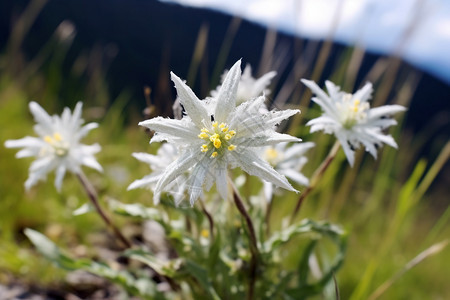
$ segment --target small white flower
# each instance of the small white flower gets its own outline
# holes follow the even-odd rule
[[[287,148],[288,143],[281,143],[274,146],[265,147],[263,154],[263,158],[273,166],[275,170],[286,177],[290,180],[300,185],[307,186],[309,185],[309,180],[300,171],[306,163],[307,159],[304,155],[310,148],[314,147],[314,143],[310,142],[295,144]],[[264,194],[267,201],[270,201],[274,192],[274,187],[272,183],[264,181]]]
[[[251,65],[247,64],[243,72],[239,82],[236,98],[236,106],[244,102],[262,95],[269,95],[271,91],[267,88],[270,84],[271,80],[278,74],[274,71],[269,72],[257,79],[251,76]],[[220,85],[216,90],[211,91],[212,97],[217,97],[220,89]],[[226,71],[221,78],[223,78],[222,83],[223,83],[229,71]]]
[[[239,60],[229,71],[214,101],[214,111],[210,108],[208,102],[199,100],[189,87],[179,78],[175,74],[171,73],[172,80],[175,84],[180,102],[187,113],[181,120],[167,119],[158,117],[138,123],[155,131],[155,135],[150,142],[166,140],[180,148],[180,157],[168,165],[156,184],[154,196],[155,203],[159,202],[160,194],[165,187],[188,170],[190,170],[190,176],[187,182],[191,206],[202,193],[204,186],[208,191],[214,182],[221,197],[227,200],[228,186],[227,179],[228,168],[239,167],[248,173],[259,177],[291,191],[295,191],[284,176],[275,171],[267,162],[259,158],[257,153],[259,148],[283,142],[301,141],[297,138],[286,134],[275,133],[275,127],[282,121],[299,112],[299,110],[286,110],[261,113],[260,109],[264,104],[264,97],[258,97],[248,101],[236,107],[236,94],[241,75]]]
[[[73,173],[78,173],[82,164],[102,172],[102,168],[93,155],[101,150],[99,144],[89,145],[80,144],[80,140],[91,130],[99,126],[97,123],[90,123],[82,127],[80,126],[85,122],[81,118],[82,103],[78,102],[72,114],[69,108],[65,108],[61,116],[50,116],[37,102],[29,102],[29,108],[37,123],[34,127],[34,130],[40,137],[26,137],[16,140],[7,140],[4,147],[11,148],[23,148],[16,154],[16,158],[31,157],[36,157],[36,159],[31,165],[29,169],[29,176],[24,186],[28,190],[40,180],[45,180],[49,172],[56,169],[55,184],[56,189],[60,191],[65,173],[69,171]]]
[[[163,174],[167,166],[178,158],[179,154],[177,149],[173,144],[165,143],[164,142],[158,150],[156,155],[153,155],[145,153],[133,153],[132,155],[138,160],[148,164],[152,171],[152,173],[140,179],[134,181],[128,186],[128,190],[139,188],[147,188],[153,191],[155,190],[156,184]],[[175,180],[164,187],[164,191],[170,192],[173,196],[176,204],[178,205],[184,197],[186,189],[187,173],[181,175]]]
[[[389,116],[407,109],[399,105],[387,105],[371,109],[368,100],[370,99],[372,91],[372,84],[368,83],[354,94],[351,94],[340,91],[340,88],[329,81],[325,82],[329,94],[327,94],[317,86],[315,82],[303,79],[301,81],[313,91],[317,95],[311,100],[320,105],[323,111],[323,115],[308,122],[306,125],[311,126],[311,132],[322,130],[326,133],[330,134],[334,134],[342,146],[350,165],[353,166],[354,162],[354,151],[362,144],[371,155],[376,159],[377,155],[377,149],[384,143],[396,148],[398,147],[392,136],[384,134],[383,130],[398,123]]]

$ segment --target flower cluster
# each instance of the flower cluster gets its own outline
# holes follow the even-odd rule
[[[303,186],[308,186],[309,182],[308,178],[300,172],[301,170],[308,160],[305,156],[305,153],[310,149],[314,147],[314,143],[310,142],[298,143],[288,147],[288,143],[282,143],[272,146],[267,147],[264,149],[263,156],[274,168],[278,172],[293,182]],[[274,186],[271,182],[264,181],[264,194],[267,201],[270,201],[274,192]]]
[[[16,154],[16,158],[31,157],[37,158],[31,165],[29,171],[29,177],[25,183],[25,188],[28,190],[40,180],[45,180],[49,172],[56,169],[55,186],[59,192],[60,191],[65,173],[69,171],[73,173],[79,173],[81,170],[80,166],[83,165],[102,171],[102,167],[96,160],[94,156],[101,149],[98,144],[88,145],[81,144],[80,141],[89,131],[97,127],[98,123],[91,123],[81,126],[84,122],[81,117],[82,103],[78,102],[72,114],[69,108],[65,108],[61,116],[50,116],[37,102],[30,102],[29,107],[37,124],[33,127],[39,137],[26,137],[16,140],[9,140],[5,142],[5,146],[9,148],[24,148]]]
[[[272,79],[278,74],[274,71],[269,72],[257,79],[252,76],[252,70],[251,65],[247,64],[243,72],[239,82],[238,89],[236,93],[236,104],[240,104],[249,100],[255,98],[264,94],[266,96],[270,94],[270,90],[267,88],[270,84]],[[220,89],[221,85],[219,85],[216,90],[211,91],[211,95],[213,98],[217,97]],[[222,83],[224,82],[227,75],[229,71],[226,71],[222,76]]]
[[[350,165],[353,166],[355,160],[354,155],[355,150],[362,144],[371,155],[375,158],[377,157],[377,149],[384,143],[396,148],[398,147],[392,136],[384,134],[383,130],[398,123],[391,116],[399,112],[406,110],[405,107],[398,105],[387,105],[371,109],[368,102],[371,96],[372,90],[372,84],[368,83],[362,88],[355,93],[351,94],[340,91],[340,88],[329,81],[325,82],[328,92],[328,94],[318,87],[315,82],[303,79],[301,81],[317,95],[311,100],[320,105],[323,111],[323,115],[308,122],[306,125],[311,126],[311,132],[313,132],[321,130],[329,134],[334,134],[341,144]]]
[[[300,138],[276,132],[277,124],[301,111],[293,109],[269,111],[264,103],[268,85],[276,73],[270,72],[257,79],[251,77],[251,69],[248,65],[241,76],[240,59],[224,75],[220,86],[206,100],[200,100],[182,79],[171,72],[171,77],[177,91],[177,100],[185,111],[176,119],[157,117],[138,123],[156,132],[150,142],[165,142],[156,155],[133,153],[134,157],[150,166],[153,173],[131,183],[128,189],[147,188],[153,190],[155,203],[159,203],[162,191],[173,194],[176,204],[181,202],[187,190],[192,206],[205,190],[209,190],[214,183],[221,198],[227,199],[229,187],[228,170],[236,167],[263,180],[266,199],[271,200],[274,185],[292,191],[296,191],[289,181],[305,186],[310,182],[300,171],[307,160],[303,154],[315,144],[306,143],[287,146],[289,142],[300,142]],[[17,153],[18,158],[31,156],[36,157],[30,168],[29,177],[25,183],[26,190],[45,178],[50,171],[56,170],[55,185],[59,192],[66,171],[79,174],[83,165],[103,171],[93,155],[101,150],[99,145],[84,145],[79,142],[90,130],[97,127],[96,122],[82,126],[81,112],[82,104],[78,103],[72,113],[67,107],[61,116],[50,116],[35,102],[30,102],[29,107],[37,123],[34,128],[39,137],[26,137],[22,139],[5,141],[5,146],[11,148],[24,148]],[[330,81],[326,81],[328,95],[312,81],[302,80],[317,96],[311,99],[322,107],[323,115],[308,122],[312,132],[321,130],[329,134],[334,134],[342,146],[350,165],[354,165],[354,150],[362,145],[376,158],[378,149],[383,143],[397,147],[393,138],[382,131],[388,127],[397,124],[390,116],[406,109],[401,105],[388,105],[371,109],[368,101],[372,92],[372,85],[368,83],[354,94],[345,93]]]
[[[187,113],[181,120],[167,119],[158,117],[138,123],[156,132],[151,142],[166,141],[178,147],[180,156],[166,168],[159,178],[154,191],[154,202],[159,203],[161,193],[167,185],[179,177],[189,173],[187,183],[191,206],[202,195],[204,187],[208,191],[215,182],[218,193],[224,199],[228,198],[228,169],[238,167],[248,173],[291,191],[296,191],[283,175],[274,170],[271,165],[259,156],[259,149],[282,142],[296,142],[301,140],[286,134],[282,134],[275,131],[276,126],[282,121],[299,112],[299,110],[270,111],[260,109],[264,106],[264,96],[257,97],[237,105],[237,93],[241,77],[240,60],[229,70],[215,97],[206,101],[200,100],[180,78],[171,72],[171,79],[175,84],[179,100]]]
[[[173,144],[163,143],[155,155],[140,152],[131,154],[141,162],[147,163],[152,170],[151,174],[147,175],[140,179],[134,181],[128,186],[128,190],[131,190],[139,188],[146,188],[152,190],[154,190],[159,179],[168,165],[179,157],[178,149]],[[165,186],[164,190],[172,195],[177,206],[181,202],[185,195],[186,187],[186,173],[169,184]]]

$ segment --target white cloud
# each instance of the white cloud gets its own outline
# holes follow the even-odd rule
[[[321,39],[327,37],[332,31],[336,40],[350,44],[359,43],[363,45],[369,50],[385,53],[390,53],[395,49],[402,49],[401,54],[410,62],[424,69],[433,72],[450,84],[450,1],[446,0],[341,0],[236,0],[161,0],[200,7],[207,7],[223,11],[227,13],[240,16],[252,21],[305,37]],[[405,34],[410,32],[408,39],[404,39]]]

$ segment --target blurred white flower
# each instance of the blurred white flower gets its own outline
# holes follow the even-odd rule
[[[241,75],[239,60],[227,74],[214,102],[214,112],[209,106],[208,102],[199,100],[189,87],[179,78],[171,72],[171,77],[175,85],[180,102],[186,111],[186,115],[180,120],[169,119],[158,117],[138,123],[156,132],[151,142],[166,140],[180,148],[180,157],[168,165],[156,184],[154,196],[155,203],[159,202],[160,194],[167,185],[190,169],[190,175],[187,182],[191,206],[202,193],[204,186],[208,191],[215,181],[218,192],[223,199],[227,199],[228,189],[228,168],[239,167],[248,173],[259,177],[291,191],[295,191],[284,176],[275,171],[267,162],[259,158],[257,152],[258,148],[283,142],[301,141],[297,138],[286,134],[275,133],[275,126],[282,121],[299,112],[299,110],[286,110],[261,113],[260,109],[264,104],[264,97],[258,97],[248,101],[236,107],[236,95]]]
[[[29,176],[25,183],[25,188],[28,190],[40,180],[45,180],[49,172],[56,169],[55,183],[56,190],[60,191],[65,173],[69,171],[73,173],[78,173],[81,171],[80,167],[82,164],[102,172],[102,168],[93,155],[102,149],[98,144],[90,145],[80,144],[80,140],[91,130],[99,126],[97,123],[90,123],[81,127],[84,121],[81,117],[82,103],[78,102],[72,114],[69,108],[65,108],[61,116],[54,115],[50,116],[37,102],[29,102],[29,108],[37,123],[34,127],[34,130],[40,137],[26,137],[16,140],[7,140],[4,147],[11,148],[23,148],[16,154],[16,158],[31,157],[36,157],[36,159],[31,165],[29,169]]]
[[[371,109],[368,100],[370,99],[372,91],[372,84],[368,83],[354,94],[351,94],[340,91],[340,88],[329,81],[325,82],[329,94],[327,94],[317,86],[315,82],[303,79],[301,81],[313,91],[317,95],[311,100],[320,105],[323,111],[323,115],[308,122],[306,125],[311,126],[311,133],[322,129],[325,133],[334,134],[342,146],[350,165],[353,166],[354,162],[354,151],[362,144],[371,155],[376,159],[377,155],[377,148],[385,143],[397,149],[397,145],[392,136],[384,134],[383,130],[398,123],[390,116],[407,109],[399,105],[387,105]]]
[[[270,91],[268,88],[269,84],[270,86],[271,80],[278,74],[274,71],[268,72],[261,77],[257,79],[251,76],[251,67],[248,63],[244,70],[240,79],[236,96],[236,106],[244,102],[262,95],[269,95]],[[211,97],[216,98],[219,92],[221,86],[218,86],[216,90],[211,91]],[[225,71],[223,75],[221,84],[223,84],[225,78],[229,71]]]
[[[145,153],[133,153],[132,155],[138,160],[148,164],[152,171],[150,174],[133,182],[128,186],[128,190],[139,188],[146,188],[154,191],[156,186],[157,181],[161,178],[167,166],[178,158],[179,154],[177,149],[173,144],[165,143],[164,142],[158,150],[156,155],[153,155]],[[181,175],[163,188],[163,190],[173,195],[176,204],[178,205],[184,197],[186,189],[187,173]]]
[[[266,147],[263,151],[263,158],[271,164],[276,171],[283,175],[291,181],[303,186],[309,186],[309,179],[303,175],[300,171],[306,163],[308,159],[303,155],[310,149],[314,147],[314,143],[310,142],[294,144],[288,147],[288,143],[281,143],[274,146]],[[270,201],[274,193],[274,186],[271,182],[263,181],[264,185],[264,194],[267,201]]]

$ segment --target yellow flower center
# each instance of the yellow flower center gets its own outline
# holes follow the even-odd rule
[[[202,229],[200,234],[201,234],[202,237],[207,238],[209,237],[209,231],[205,229]]]
[[[264,153],[264,157],[267,162],[273,166],[277,165],[278,162],[282,160],[283,155],[273,147],[269,147],[271,148],[267,148]]]
[[[53,149],[55,154],[58,156],[65,156],[68,152],[69,148],[69,144],[65,141],[63,139],[61,135],[57,132],[56,132],[51,136],[49,135],[44,137],[44,141],[50,145],[51,145]]]
[[[230,130],[228,125],[225,123],[218,124],[218,122],[214,122],[210,125],[212,125],[213,130],[202,128],[198,137],[203,140],[205,140],[205,142],[201,147],[200,151],[208,154],[211,158],[215,158],[219,156],[219,155],[223,155],[226,150],[230,151],[234,151],[237,147],[230,142],[236,133],[234,130]]]
[[[352,94],[345,94],[341,103],[337,103],[337,107],[340,115],[342,123],[345,128],[349,129],[359,122],[363,121],[367,116],[367,112],[370,107],[368,102],[362,102],[358,99],[352,100]]]

